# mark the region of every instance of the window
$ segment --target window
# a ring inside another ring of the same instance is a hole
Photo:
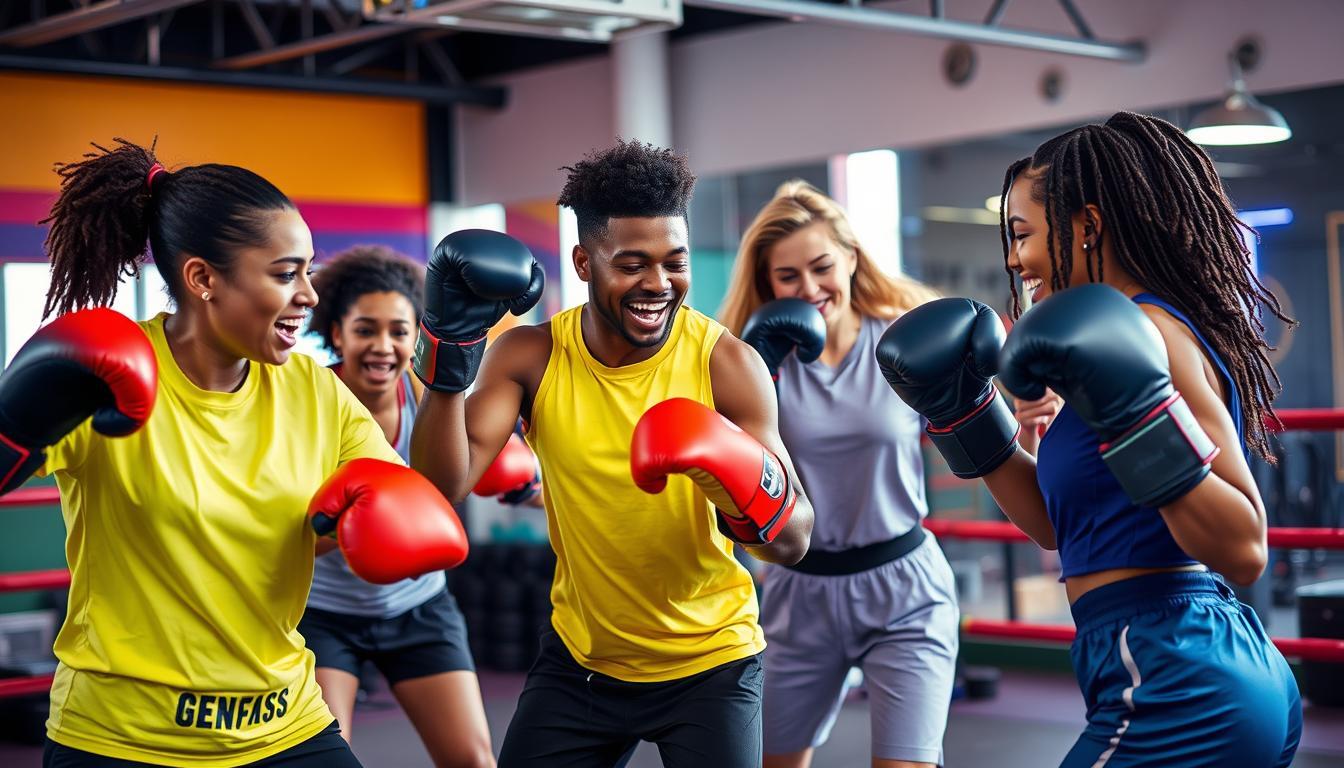
[[[573,249],[578,243],[578,231],[577,218],[572,209],[558,205],[559,217],[559,252],[561,268],[560,278],[562,309],[568,309],[585,303],[588,299],[588,285],[580,279],[571,265]]]
[[[6,366],[22,346],[42,325],[41,316],[50,282],[50,266],[46,263],[24,262],[5,263],[0,274],[0,279],[3,283],[3,301],[4,359]],[[137,289],[132,278],[123,278],[112,308],[131,318],[137,318]]]
[[[900,230],[901,213],[898,156],[892,150],[875,150],[846,155],[844,173],[845,203],[851,225],[858,240],[881,269],[889,274],[899,274],[902,269],[902,260]]]
[[[3,283],[3,323],[4,359],[6,366],[22,346],[41,326],[41,317],[50,280],[49,265],[45,263],[14,262],[4,264],[0,279]],[[133,319],[142,320],[173,309],[163,280],[154,265],[146,265],[138,279],[124,277],[111,308]],[[311,332],[300,336],[295,351],[306,354],[325,365],[335,361],[334,356],[323,347],[320,336]]]

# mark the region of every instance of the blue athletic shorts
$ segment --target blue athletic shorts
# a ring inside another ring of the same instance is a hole
[[[1222,579],[1205,571],[1151,574],[1114,583],[1089,591],[1071,607],[1079,631],[1070,652],[1087,708],[1087,727],[1062,763],[1062,768],[1115,768],[1133,766],[1248,768],[1289,767],[1301,737],[1302,717],[1299,692],[1289,666],[1267,636],[1256,614],[1237,600]]]

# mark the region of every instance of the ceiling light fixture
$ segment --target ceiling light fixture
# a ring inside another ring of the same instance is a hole
[[[1249,91],[1244,81],[1242,59],[1239,51],[1234,51],[1229,57],[1230,75],[1229,92],[1223,101],[1198,113],[1186,133],[1196,143],[1215,146],[1236,146],[1274,143],[1289,139],[1293,133],[1281,112],[1259,102]]]

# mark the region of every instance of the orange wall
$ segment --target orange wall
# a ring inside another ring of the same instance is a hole
[[[115,135],[143,144],[158,136],[158,155],[167,166],[217,161],[246,167],[268,178],[292,198],[316,201],[356,201],[370,204],[427,205],[428,189],[423,105],[417,102],[367,97],[309,94],[286,91],[65,76],[0,73],[0,189],[56,190],[59,182],[51,167],[55,161],[77,159],[93,140],[106,146]]]

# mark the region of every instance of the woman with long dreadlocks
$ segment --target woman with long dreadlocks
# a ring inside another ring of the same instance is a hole
[[[1259,577],[1266,564],[1266,513],[1248,466],[1248,447],[1267,457],[1265,426],[1278,380],[1266,356],[1261,311],[1291,323],[1252,270],[1239,223],[1208,156],[1174,126],[1156,118],[1121,112],[1101,125],[1086,125],[1052,139],[1008,169],[1003,186],[1002,229],[1006,267],[1038,306],[1023,314],[1014,288],[1016,324],[1000,352],[1002,329],[991,310],[963,298],[935,302],[908,314],[890,328],[877,351],[893,389],[931,420],[931,437],[962,477],[982,477],[1007,516],[1042,546],[1060,551],[1063,578],[1078,631],[1071,655],[1088,708],[1088,724],[1062,766],[1289,766],[1301,734],[1301,702],[1293,676],[1252,610],[1238,602],[1221,577],[1246,585]],[[1010,392],[1032,401],[1051,388],[1066,401],[1033,457],[1017,447],[1017,424],[989,381],[996,367]]]

